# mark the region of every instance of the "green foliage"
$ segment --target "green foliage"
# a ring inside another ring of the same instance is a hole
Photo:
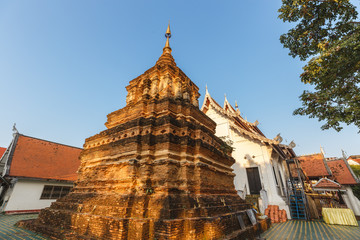
[[[282,0],[283,4],[279,10],[279,17],[285,22],[295,22],[297,25],[281,36],[280,40],[283,45],[290,50],[289,56],[298,57],[304,61],[309,59],[307,65],[303,67],[304,72],[300,76],[302,82],[306,84],[310,84],[314,87],[314,91],[304,91],[300,98],[303,106],[294,111],[294,115],[307,115],[311,118],[316,118],[327,122],[321,128],[326,129],[332,128],[338,131],[342,129],[339,123],[354,124],[360,129],[360,24],[354,22],[357,16],[356,8],[347,0]]]
[[[359,199],[360,199],[360,186],[358,185],[354,186],[352,186],[352,189],[355,196]],[[356,165],[350,165],[350,166],[357,177],[360,178],[360,166]]]
[[[356,176],[360,178],[360,165],[350,165],[350,166],[355,174]]]
[[[360,186],[358,185],[354,186],[352,186],[353,193],[359,200],[360,198]]]

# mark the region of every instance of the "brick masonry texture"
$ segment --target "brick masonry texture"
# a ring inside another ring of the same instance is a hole
[[[48,208],[41,211],[37,220],[22,223],[26,227],[57,239],[223,239],[253,239],[258,232],[268,227],[269,222],[264,221],[253,226],[246,214],[246,209],[251,208],[237,195],[233,182],[234,175],[231,166],[234,162],[229,149],[223,141],[214,135],[216,124],[198,109],[198,88],[175,64],[169,47],[165,47],[162,55],[156,65],[137,78],[131,81],[128,88],[127,106],[110,114],[106,123],[108,129],[86,140],[80,156],[81,163],[73,191],[68,195],[58,200]],[[241,229],[238,218],[242,218],[246,228]]]

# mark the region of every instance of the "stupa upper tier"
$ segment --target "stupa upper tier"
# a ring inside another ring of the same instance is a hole
[[[168,26],[165,36],[166,36],[166,43],[162,54],[154,66],[138,77],[132,80],[126,88],[128,93],[126,100],[127,105],[131,105],[143,100],[159,99],[167,98],[182,99],[190,101],[194,106],[198,107],[198,99],[200,95],[198,91],[199,89],[176,64],[174,59],[171,54],[172,50],[171,51],[169,40],[171,36],[170,26]]]

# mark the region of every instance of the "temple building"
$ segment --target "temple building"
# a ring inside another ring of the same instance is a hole
[[[130,82],[126,88],[128,93],[125,107],[109,114],[105,125],[107,129],[85,140],[84,149],[80,155],[81,163],[73,190],[66,196],[52,203],[51,207],[41,211],[37,220],[23,222],[23,226],[56,239],[161,239],[254,239],[260,232],[268,227],[269,221],[257,219],[250,205],[240,198],[234,187],[234,173],[231,167],[235,161],[227,144],[215,135],[216,123],[203,113],[199,108],[198,99],[200,95],[197,87],[176,64],[172,56],[169,41],[171,34],[169,25],[166,34],[166,43],[162,54],[154,66]]]
[[[339,207],[346,207],[352,210],[356,216],[360,216],[360,202],[354,194],[351,187],[352,186],[360,184],[360,180],[355,174],[349,165],[348,161],[344,158],[325,158],[323,153],[318,153],[298,156],[295,158],[304,176],[305,188],[305,192],[308,196],[307,202],[311,208],[312,201],[318,210],[309,208],[312,213],[310,217],[315,218],[321,215],[321,208],[328,205],[330,201],[337,199],[338,203],[332,203],[333,206],[339,205]],[[291,172],[292,176],[296,176],[299,174],[293,171]],[[317,195],[313,195],[313,192],[320,193]],[[334,196],[330,196],[331,192]]]
[[[82,149],[66,145],[32,137],[21,134],[16,131],[13,135],[13,139],[8,148],[4,151],[0,160],[0,181],[1,185],[0,190],[0,211],[8,214],[38,212],[44,208],[49,207],[52,202],[61,197],[69,193],[77,176],[76,172],[80,164],[79,156]]]
[[[241,116],[237,103],[234,109],[225,97],[223,106],[217,103],[211,96],[206,87],[206,92],[201,110],[209,117],[216,122],[216,135],[226,141],[234,150],[232,155],[235,159],[236,163],[232,166],[236,175],[234,179],[235,187],[239,194],[247,198],[254,197],[258,200],[260,210],[263,214],[268,205],[278,205],[280,209],[286,210],[289,219],[290,217],[289,208],[287,202],[287,185],[286,181],[288,177],[287,173],[286,160],[296,156],[293,150],[294,143],[287,145],[281,144],[282,139],[279,134],[275,139],[270,139],[265,136],[258,127],[258,120],[254,123],[249,122]]]

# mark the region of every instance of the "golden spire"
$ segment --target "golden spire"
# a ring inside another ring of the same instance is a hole
[[[170,20],[166,31],[165,36],[167,38],[165,46],[165,48],[170,48],[169,40],[171,37],[170,22]]]
[[[171,64],[176,66],[176,64],[172,56],[171,55],[172,50],[170,47],[169,40],[171,37],[170,24],[170,20],[166,31],[165,36],[167,38],[165,46],[163,49],[163,52],[159,59],[158,58],[157,64]]]

